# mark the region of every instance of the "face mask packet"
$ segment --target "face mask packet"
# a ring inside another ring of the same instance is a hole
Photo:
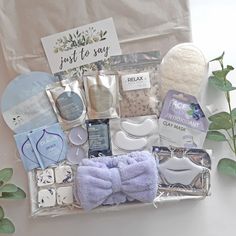
[[[145,116],[115,119],[110,120],[110,131],[111,135],[112,151],[113,155],[117,155],[124,154],[134,151],[146,150],[151,152],[154,145],[159,145],[160,139],[159,141],[158,124],[158,120],[156,115],[151,115],[149,116]]]
[[[117,75],[116,73],[111,71],[99,70],[98,72],[83,75],[83,79],[84,85],[87,103],[88,115],[89,119],[103,119],[116,118],[120,116],[119,97],[119,87]]]
[[[29,132],[25,132],[15,135],[14,136],[14,137],[19,154],[24,166],[24,169],[28,172],[34,169],[39,168],[40,168],[40,165],[36,156],[34,152],[33,148],[31,144],[28,136]]]
[[[194,147],[193,149],[174,147],[170,148],[162,146],[153,146],[153,154],[159,163],[158,169],[159,179],[158,191],[156,199],[155,198],[154,203],[162,202],[163,201],[200,198],[203,198],[209,195],[210,189],[210,181],[211,159],[211,150],[195,149]]]
[[[78,80],[76,79],[66,79],[51,85],[46,88],[46,92],[50,101],[54,111],[57,116],[59,122],[64,130],[67,130],[71,128],[84,123],[86,116],[86,106],[84,93]]]
[[[88,139],[89,147],[88,156],[89,158],[93,157],[104,156],[110,156],[112,155],[110,139],[110,135],[109,120],[107,119],[102,119],[98,120],[87,120],[86,122],[88,134]]]
[[[65,159],[67,150],[67,138],[59,124],[60,123],[57,123],[47,127],[43,127],[36,130],[34,130],[27,135],[29,139],[35,154],[39,162],[42,169],[44,169],[50,166],[57,164]]]
[[[162,146],[173,146],[191,148],[202,148],[204,143],[209,125],[209,123],[202,110],[196,98],[193,96],[180,92],[173,90],[169,90],[165,98],[162,110],[160,115],[159,122],[160,142]]]
[[[160,101],[161,83],[159,71],[160,61],[160,51],[151,51],[149,52],[144,52],[113,56],[109,60],[111,69],[117,71],[119,75],[119,85],[121,97],[120,105],[121,109],[121,117],[133,117],[151,115],[155,115],[159,116],[161,100]]]

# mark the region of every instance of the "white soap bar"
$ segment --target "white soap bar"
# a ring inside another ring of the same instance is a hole
[[[203,171],[203,167],[196,164],[189,160],[189,158],[180,158],[174,157],[160,164],[159,165],[159,170],[161,174],[169,184],[180,184],[187,185],[191,184],[194,179],[197,175]]]
[[[38,203],[39,207],[51,207],[56,205],[56,193],[55,189],[51,188],[47,188],[49,189],[43,189],[39,190],[38,195]]]
[[[73,193],[72,186],[68,186],[64,187],[59,187],[57,190],[57,201],[58,205],[65,205],[72,204],[73,202]]]
[[[70,183],[72,180],[72,171],[71,167],[67,165],[62,165],[64,166],[59,166],[56,168],[55,169],[55,175],[56,183]]]
[[[199,94],[203,80],[207,78],[208,65],[206,60],[203,54],[194,44],[190,43],[182,43],[184,44],[179,44],[172,48],[168,52],[163,59],[160,67],[162,83],[162,98],[164,98],[168,90],[172,89],[192,95],[196,97]]]
[[[37,175],[37,184],[39,187],[51,185],[54,183],[54,176],[53,169],[49,168],[48,169],[42,170],[37,170],[36,177]]]
[[[128,136],[122,131],[118,131],[114,136],[114,143],[117,147],[127,151],[141,150],[142,149],[147,145],[147,139],[143,138],[132,138]]]
[[[130,121],[123,121],[121,122],[121,126],[125,132],[129,133],[131,135],[138,136],[136,137],[141,137],[149,135],[153,133],[157,127],[157,122],[154,120],[150,119],[146,119],[141,123],[133,123]]]

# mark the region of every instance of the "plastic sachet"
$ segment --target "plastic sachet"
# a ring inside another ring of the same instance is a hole
[[[159,72],[160,59],[160,55],[159,51],[152,51],[148,52],[144,52],[113,56],[109,60],[111,69],[117,71],[119,75],[119,85],[121,97],[120,105],[121,111],[121,117],[133,117],[149,115],[159,115],[160,110],[160,106],[161,100],[160,101],[161,84]]]
[[[110,124],[110,128],[112,148],[112,154],[114,155],[123,154],[134,151],[141,150],[145,150],[152,151],[152,146],[159,145],[158,120],[156,115],[151,115],[149,116],[144,116],[136,117],[111,119],[109,123]]]
[[[91,157],[104,156],[108,156],[112,155],[110,137],[109,120],[107,119],[102,119],[98,120],[90,120],[86,121],[87,128],[88,134],[88,142],[89,146],[88,155],[89,159]]]
[[[65,79],[57,83],[50,85],[46,88],[46,92],[59,122],[63,128],[63,129],[67,130],[73,127],[83,124],[85,120],[86,116],[86,109],[84,91],[83,93],[82,87],[77,79]]]
[[[159,163],[158,169],[159,177],[159,184],[157,196],[153,203],[165,201],[188,199],[203,198],[209,195],[210,185],[210,180],[211,158],[210,159],[211,152],[210,150],[206,151],[202,149],[171,148],[164,147],[160,146],[160,147],[155,146],[153,149],[153,154]]]
[[[196,98],[193,96],[180,92],[174,90],[170,90],[167,94],[165,98],[162,110],[160,116],[159,120],[159,124],[160,142],[162,146],[168,146],[170,145],[178,147],[195,148],[202,148],[205,140],[209,124],[208,120],[205,116]]]
[[[115,118],[119,117],[120,113],[119,100],[119,88],[118,83],[117,74],[111,71],[100,70],[91,74],[89,73],[84,75],[83,78],[86,96],[87,103],[87,107],[88,115],[89,119],[104,119]]]

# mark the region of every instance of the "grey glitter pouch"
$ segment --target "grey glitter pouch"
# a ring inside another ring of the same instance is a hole
[[[133,117],[151,115],[155,115],[159,116],[160,110],[160,86],[161,84],[159,72],[160,59],[160,55],[159,51],[151,51],[149,52],[144,52],[113,56],[109,60],[111,69],[117,71],[119,75],[119,85],[121,97],[120,105],[121,111],[121,117]]]

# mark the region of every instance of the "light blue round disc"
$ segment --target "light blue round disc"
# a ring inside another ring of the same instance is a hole
[[[19,133],[29,131],[40,127],[45,125],[49,125],[58,121],[54,113],[45,91],[46,86],[50,84],[54,83],[58,81],[58,79],[52,75],[44,72],[30,72],[18,76],[8,84],[2,96],[1,107],[2,114],[4,119],[6,123],[15,133]]]

